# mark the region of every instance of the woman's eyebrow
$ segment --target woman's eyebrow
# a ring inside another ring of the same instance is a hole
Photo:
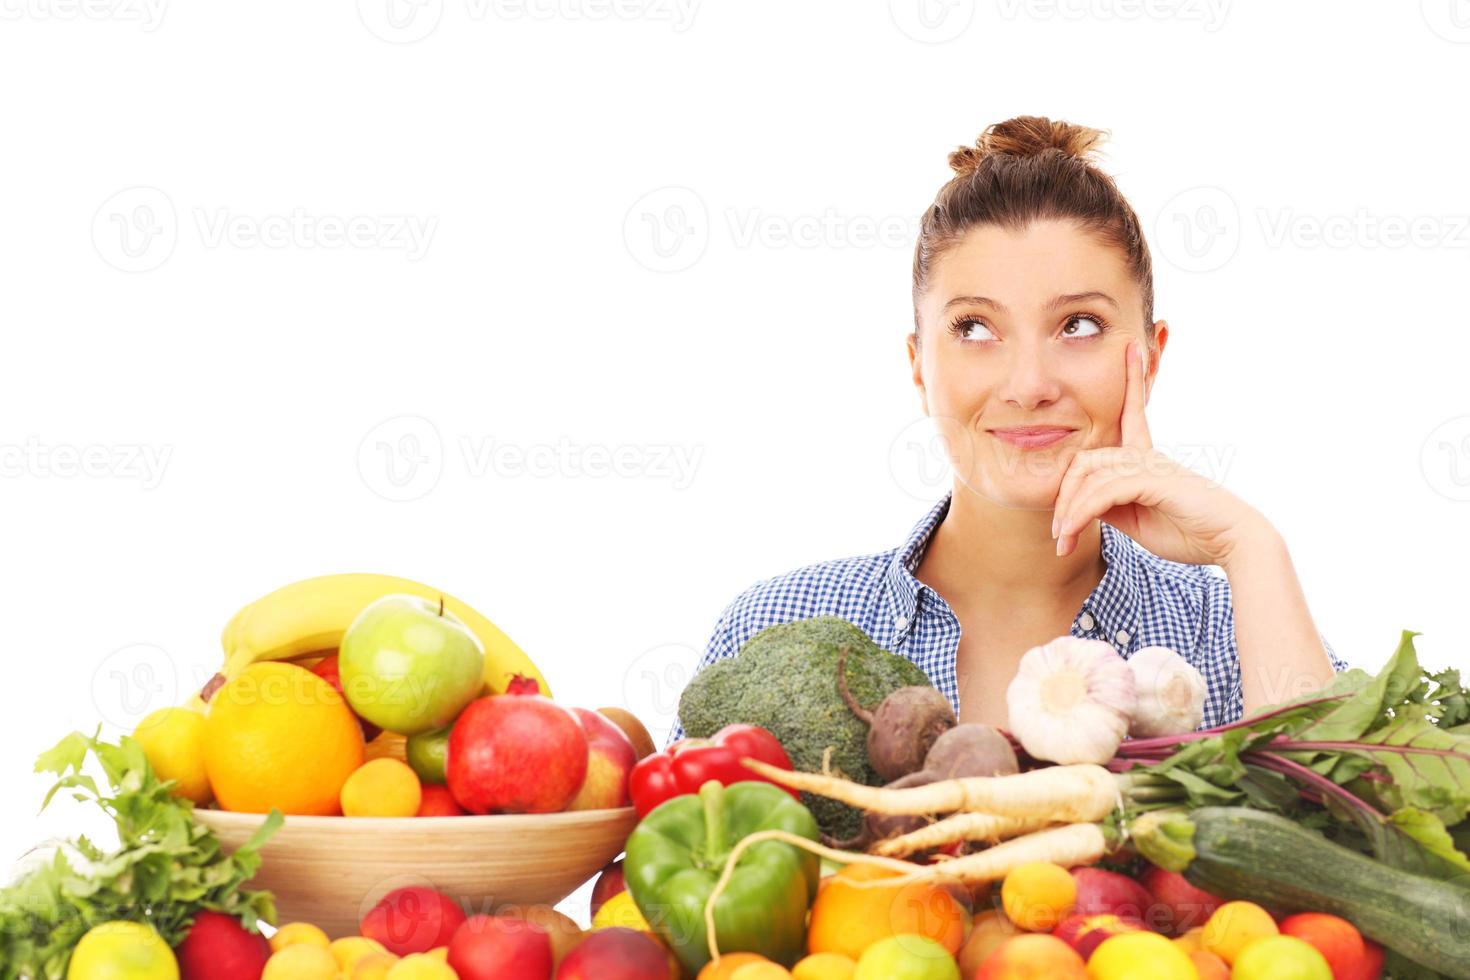
[[[1054,309],[1071,304],[1091,300],[1102,300],[1119,309],[1118,303],[1110,296],[1103,291],[1091,290],[1083,292],[1059,295],[1053,299],[1047,308]],[[1004,314],[1009,312],[1003,304],[985,296],[958,296],[949,300],[941,310],[947,310],[954,306],[970,304],[984,306]]]

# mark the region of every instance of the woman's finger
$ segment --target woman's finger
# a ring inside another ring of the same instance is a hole
[[[1075,547],[1080,538],[1082,528],[1086,527],[1097,514],[1088,514],[1088,501],[1096,496],[1098,488],[1130,474],[1106,467],[1092,471],[1074,487],[1067,502],[1057,510],[1055,521],[1058,543],[1058,555],[1063,554]]]
[[[1149,479],[1143,474],[1110,474],[1107,479],[1097,481],[1087,487],[1074,501],[1068,523],[1071,527],[1085,526],[1093,520],[1101,517],[1120,505],[1139,502]],[[1080,537],[1080,530],[1061,535],[1058,540],[1058,556],[1068,555]]]
[[[1146,346],[1138,341],[1130,341],[1126,358],[1126,377],[1125,396],[1121,416],[1121,445],[1142,449],[1153,448],[1145,414],[1146,390]]]

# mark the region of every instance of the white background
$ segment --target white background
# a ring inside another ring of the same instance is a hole
[[[85,819],[62,803],[35,817],[47,780],[29,774],[35,755],[73,727],[120,729],[213,671],[220,627],[238,606],[283,583],[328,571],[379,570],[425,580],[482,608],[544,665],[562,701],[631,706],[660,736],[719,610],[752,581],[808,562],[894,547],[944,488],[904,358],[914,219],[949,175],[944,156],[993,121],[1033,112],[1112,130],[1105,161],[1150,231],[1158,309],[1173,333],[1147,410],[1156,444],[1221,478],[1285,533],[1320,629],[1351,663],[1376,668],[1410,627],[1428,664],[1467,666],[1465,550],[1470,538],[1470,336],[1463,293],[1470,243],[1461,101],[1470,67],[1470,6],[1462,0],[1391,4],[968,0],[823,3],[565,0],[200,4],[148,0],[0,0],[4,381],[0,388],[0,586],[7,662],[0,759],[9,776],[0,861]]]

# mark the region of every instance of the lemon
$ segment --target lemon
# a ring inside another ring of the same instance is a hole
[[[593,930],[615,927],[624,927],[651,934],[652,929],[637,906],[630,892],[625,890],[608,899],[599,909],[591,924]]]
[[[152,769],[159,780],[174,780],[173,795],[188,799],[199,805],[207,804],[212,796],[204,761],[206,719],[202,713],[185,707],[163,707],[149,714],[141,721],[132,735],[139,742]]]
[[[178,980],[180,973],[173,952],[158,933],[149,925],[130,921],[112,921],[92,927],[77,944],[73,951],[67,973],[67,980]]]
[[[1114,935],[1099,945],[1087,962],[1088,976],[1094,980],[1192,980],[1197,980],[1198,974],[1188,954],[1184,952],[1171,940],[1155,933],[1140,931]]]
[[[337,980],[339,973],[336,958],[326,949],[312,944],[298,943],[286,947],[272,954],[261,976],[261,980]]]
[[[387,953],[386,949],[376,940],[361,936],[348,936],[331,941],[328,948],[337,962],[339,968],[345,977],[351,977],[356,965],[364,959],[375,954]]]
[[[436,957],[423,953],[409,955],[401,959],[388,970],[385,980],[458,980],[457,972]]]
[[[315,946],[325,949],[330,949],[330,941],[324,931],[316,925],[306,922],[292,922],[280,926],[268,940],[273,951],[278,951],[292,945],[302,944]]]

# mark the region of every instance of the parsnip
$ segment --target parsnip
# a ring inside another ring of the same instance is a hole
[[[958,841],[981,841],[992,843],[1041,830],[1053,822],[1038,818],[1001,817],[990,814],[967,812],[956,814],[905,834],[879,841],[869,848],[870,852],[882,856],[898,858]]]

